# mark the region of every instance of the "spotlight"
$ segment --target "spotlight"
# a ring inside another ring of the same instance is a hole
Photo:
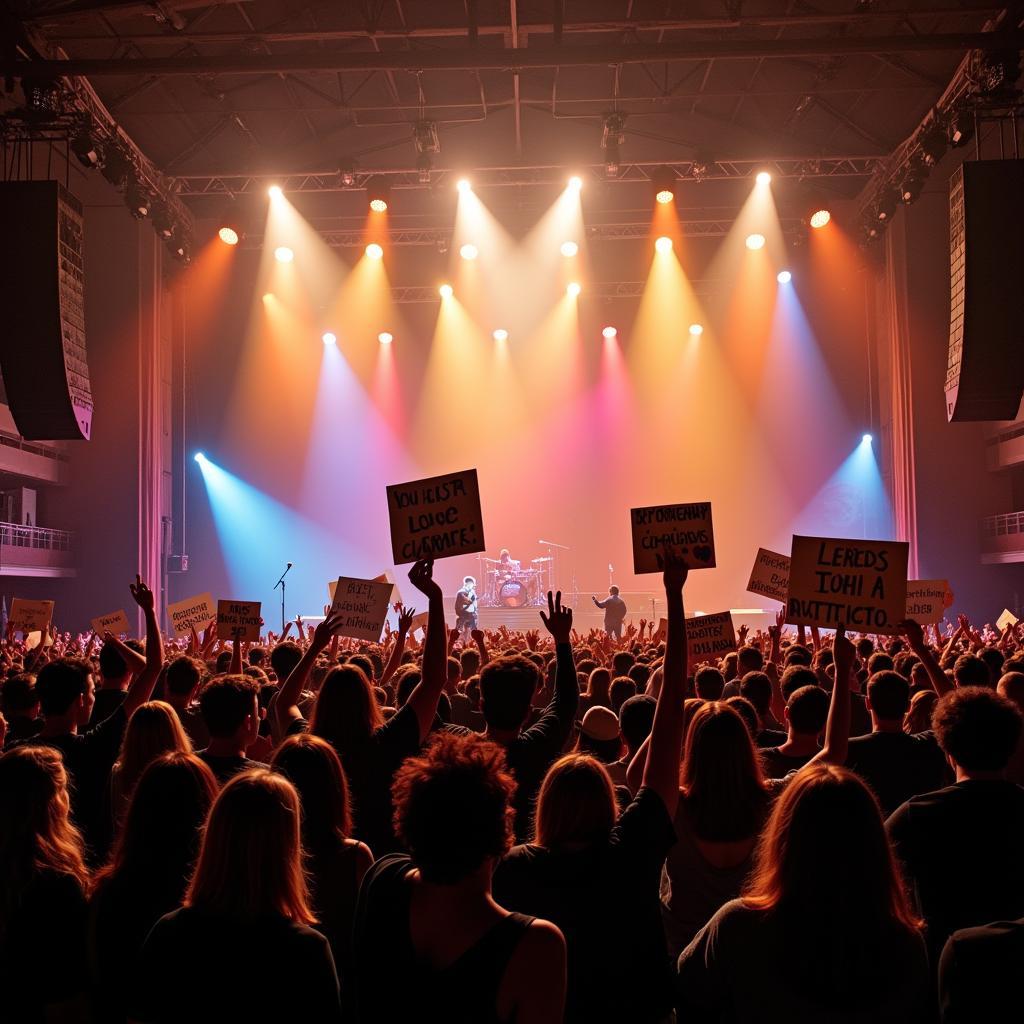
[[[356,178],[353,165],[343,165],[339,171],[341,183],[345,188],[350,188],[354,186]]]
[[[657,191],[655,198],[658,203],[664,205],[670,203],[674,198],[674,194],[671,190],[665,189]]]
[[[651,179],[654,190],[656,202],[663,205],[672,202],[674,195],[675,174],[670,167],[660,167],[652,174]]]
[[[702,325],[698,323],[694,323],[689,326],[688,331],[691,336],[696,337],[702,335],[704,329]]]
[[[224,226],[219,229],[218,236],[225,244],[233,246],[238,244],[239,240],[238,232],[232,227],[228,226]]]
[[[819,229],[824,227],[831,221],[831,213],[826,209],[821,209],[814,212],[809,219],[810,226],[814,229]]]
[[[603,328],[602,335],[605,339],[613,339],[617,337],[617,329],[613,326],[610,325]]]
[[[159,201],[154,203],[152,210],[152,221],[154,229],[158,236],[165,240],[169,239],[173,233],[174,226],[172,218],[165,204]]]
[[[901,197],[899,192],[895,187],[890,185],[883,189],[878,197],[875,210],[875,217],[878,221],[889,222],[895,214],[898,203]]]
[[[918,163],[912,163],[908,168],[900,186],[900,198],[903,203],[908,205],[914,202],[919,197],[924,185],[926,177],[925,167]]]
[[[120,145],[114,143],[107,147],[104,161],[101,167],[101,173],[116,188],[122,188],[133,168],[130,156]]]
[[[951,147],[957,148],[965,145],[975,134],[975,121],[974,114],[966,111],[958,111],[951,119],[948,126],[948,140]]]
[[[450,284],[444,283],[439,288],[439,294],[443,299],[447,299],[453,297],[453,289]]]
[[[947,133],[944,126],[934,120],[932,124],[922,135],[919,140],[923,161],[926,166],[931,167],[938,163],[945,153],[948,143]]]
[[[866,445],[870,445],[873,439],[872,434],[868,433],[864,433],[862,437],[862,443]]]
[[[198,463],[202,464],[206,461],[206,457],[202,451],[197,451],[194,455],[194,460]]]
[[[382,259],[383,255],[383,249],[378,243],[369,243],[365,249],[365,256],[374,260]]]
[[[125,203],[133,217],[140,220],[145,218],[149,215],[152,203],[152,198],[146,189],[136,180],[129,179],[125,192]]]
[[[493,331],[492,335],[494,342],[503,342],[507,341],[509,335],[507,330],[499,328]]]
[[[765,238],[762,234],[754,233],[747,236],[745,244],[748,249],[754,251],[762,249],[765,244]]]
[[[581,285],[575,281],[568,284],[566,291],[568,296],[574,298],[579,296],[581,292]]]
[[[606,177],[610,179],[618,177],[621,165],[620,148],[625,143],[624,132],[625,116],[617,111],[604,116],[602,131],[601,147],[604,152],[604,165]]]
[[[568,186],[572,189],[578,192],[582,189],[583,183],[581,177],[574,175],[569,178],[568,182]]]
[[[792,278],[791,272],[787,270],[782,270],[777,275],[777,281],[781,284],[789,284]]]
[[[475,245],[467,243],[460,247],[460,256],[465,260],[475,260],[478,255],[478,251]]]
[[[578,245],[573,241],[567,241],[561,244],[560,251],[562,256],[568,258],[576,256],[578,252]]]
[[[271,199],[278,199],[282,197],[283,193],[281,187],[275,184],[268,187],[268,194]]]
[[[762,171],[757,174],[755,179],[757,184],[763,186],[767,185],[771,183],[771,174],[766,171]]]
[[[378,339],[379,343],[384,344],[390,344],[393,340],[393,335],[390,333],[385,331],[378,334]]]
[[[469,193],[472,189],[471,182],[465,178],[457,180],[457,190],[461,193]]]
[[[671,238],[667,236],[660,236],[655,243],[655,248],[657,252],[663,254],[671,252],[673,248],[673,243]]]
[[[275,249],[274,256],[277,261],[283,263],[288,263],[292,262],[294,258],[294,254],[292,250],[285,246],[280,246]]]
[[[337,341],[336,335],[332,332],[327,331],[322,334],[322,340],[325,345],[336,345]]]
[[[88,128],[83,127],[70,139],[70,148],[81,164],[87,168],[96,168],[103,162],[103,151],[101,146],[94,138]]]
[[[384,213],[388,208],[388,204],[390,188],[386,180],[381,176],[373,176],[367,183],[367,192],[370,209],[376,213]]]
[[[263,294],[262,299],[264,303],[267,303],[274,299],[274,296],[272,292],[268,292]]]

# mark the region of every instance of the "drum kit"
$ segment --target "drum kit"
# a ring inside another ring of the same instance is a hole
[[[544,605],[546,592],[553,588],[554,558],[550,556],[532,559],[528,568],[523,569],[521,561],[483,558],[483,562],[486,566],[486,581],[481,604],[490,607],[518,608]]]

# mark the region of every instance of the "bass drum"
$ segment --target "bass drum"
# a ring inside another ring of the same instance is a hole
[[[514,579],[504,580],[498,591],[498,603],[500,607],[515,608],[525,607],[528,599],[527,589],[524,583]]]

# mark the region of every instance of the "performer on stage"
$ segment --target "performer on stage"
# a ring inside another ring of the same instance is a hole
[[[505,572],[517,572],[521,570],[521,561],[511,559],[509,550],[502,548],[499,554],[498,566],[500,571]]]
[[[623,622],[627,613],[627,606],[619,595],[619,588],[613,585],[609,589],[609,597],[599,602],[595,595],[592,599],[597,607],[603,609],[605,613],[605,631],[617,641],[621,639]]]
[[[460,632],[463,643],[467,643],[471,636],[472,631],[477,628],[478,622],[477,612],[478,602],[475,577],[465,576],[463,586],[457,593],[455,601],[456,627]]]

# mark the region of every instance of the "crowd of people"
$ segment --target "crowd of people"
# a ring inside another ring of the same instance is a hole
[[[1014,967],[1024,964],[1024,634],[1016,628],[976,630],[964,617],[947,635],[906,621],[896,636],[821,635],[777,623],[762,634],[740,629],[740,648],[719,661],[688,665],[684,603],[686,568],[670,556],[664,574],[667,630],[642,620],[619,631],[578,633],[559,594],[550,594],[536,631],[450,631],[431,561],[416,562],[408,576],[429,612],[423,641],[414,638],[414,608],[398,606],[398,625],[375,644],[340,638],[337,617],[250,645],[217,639],[214,627],[180,640],[162,637],[153,594],[140,578],[130,589],[147,622],[144,639],[49,634],[35,647],[9,631],[0,650],[0,1020],[15,1022],[327,1021],[570,1024],[689,1022],[994,1022],[1020,1019]]]

